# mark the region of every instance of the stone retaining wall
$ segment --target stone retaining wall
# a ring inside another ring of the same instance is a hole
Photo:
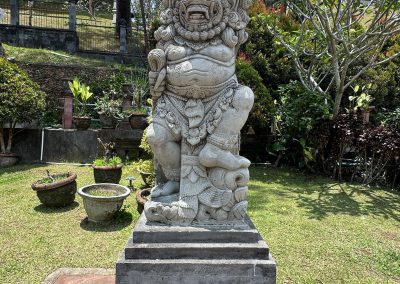
[[[118,129],[114,130],[106,129],[92,129],[84,131],[79,131],[75,129],[66,130],[62,129],[46,129],[44,133],[43,162],[66,162],[91,163],[95,159],[104,155],[103,150],[96,139],[99,138],[106,142],[111,141],[116,143],[117,153],[124,161],[127,156],[131,160],[138,157],[141,153],[139,146],[143,131],[139,130],[122,130]],[[41,129],[26,129],[15,135],[12,151],[18,155],[21,163],[31,163],[40,162],[42,134]]]
[[[0,25],[0,42],[7,43],[11,45],[27,47],[34,48],[46,48],[60,50],[64,50],[70,52],[76,52],[78,49],[78,40],[77,33],[74,31],[59,29],[33,28],[21,26],[16,26]]]

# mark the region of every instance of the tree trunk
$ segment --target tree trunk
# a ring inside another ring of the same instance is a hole
[[[6,152],[11,152],[12,143],[13,135],[13,129],[12,126],[9,130],[9,133],[7,145]]]
[[[4,153],[6,150],[4,138],[4,130],[1,126],[0,131],[0,153]]]
[[[90,14],[92,18],[94,18],[93,7],[93,0],[89,0],[88,2],[88,6],[89,14]]]
[[[337,90],[335,95],[335,99],[333,109],[333,117],[335,118],[339,114],[341,102],[343,94],[343,91],[339,90]]]

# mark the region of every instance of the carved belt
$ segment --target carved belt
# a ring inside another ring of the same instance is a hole
[[[167,83],[166,85],[167,93],[173,94],[181,97],[185,99],[192,98],[199,99],[203,99],[214,96],[222,91],[227,88],[228,88],[234,84],[237,84],[237,80],[235,75],[223,83],[213,86],[199,86],[195,85],[182,87],[183,86],[177,86],[171,85]]]

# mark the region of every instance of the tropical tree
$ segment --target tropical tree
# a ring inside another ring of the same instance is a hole
[[[21,123],[30,122],[40,116],[45,107],[45,94],[40,90],[39,86],[28,77],[27,73],[16,65],[9,62],[4,58],[0,58],[0,153],[10,153],[17,123]],[[7,136],[7,142],[5,141]]]
[[[294,63],[297,74],[302,83],[308,90],[334,94],[333,116],[338,116],[342,99],[345,91],[354,86],[357,79],[371,69],[389,62],[400,55],[400,51],[386,56],[383,52],[390,38],[400,33],[400,2],[396,0],[322,0],[318,1],[312,0],[287,0],[284,1],[293,17],[298,20],[301,26],[298,32],[292,33],[285,32],[276,24],[279,16],[273,16],[268,29],[288,51]]]

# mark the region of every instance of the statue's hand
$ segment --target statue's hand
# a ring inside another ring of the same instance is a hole
[[[165,89],[165,82],[166,70],[164,67],[160,72],[156,72],[152,71],[149,72],[149,79],[150,91],[153,98],[158,98],[162,93]]]

